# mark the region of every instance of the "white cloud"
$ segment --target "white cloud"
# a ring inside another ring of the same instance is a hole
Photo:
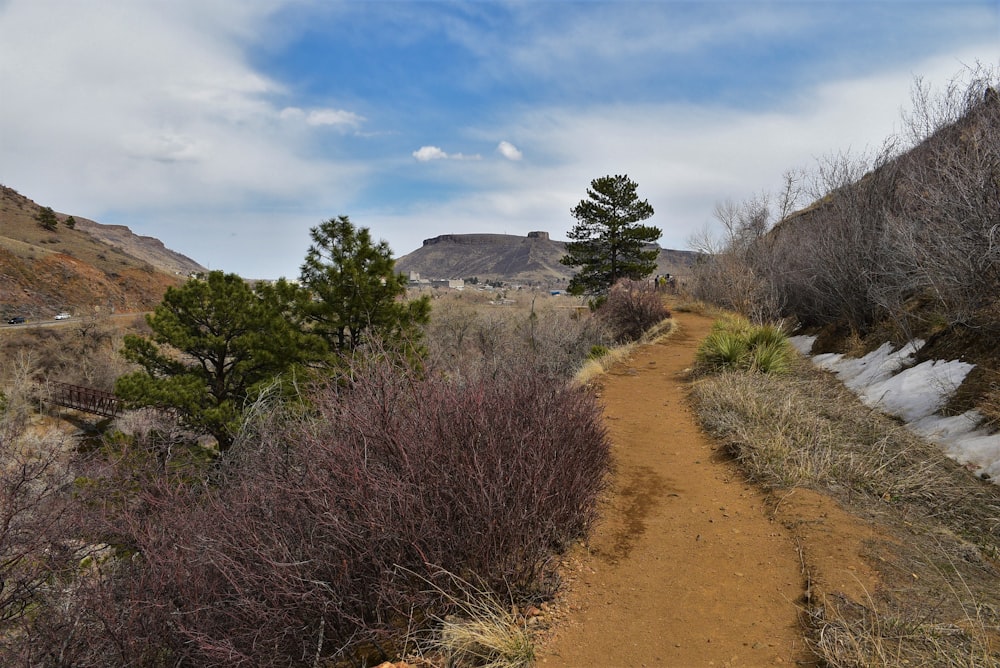
[[[215,267],[263,277],[294,272],[310,225],[337,214],[348,214],[404,254],[435,234],[486,231],[520,234],[543,229],[560,239],[573,224],[568,210],[583,197],[591,179],[607,174],[628,173],[657,212],[653,222],[664,230],[663,245],[682,249],[691,235],[711,220],[715,201],[742,198],[777,186],[784,169],[810,165],[817,155],[879,143],[894,127],[914,72],[941,83],[965,62],[998,56],[995,44],[863,78],[816,77],[830,82],[805,91],[791,88],[767,112],[663,102],[670,94],[647,88],[643,103],[634,103],[629,82],[599,99],[615,102],[595,105],[593,96],[541,95],[554,103],[532,107],[532,98],[490,98],[492,84],[516,77],[589,91],[602,82],[617,81],[624,61],[642,73],[662,67],[661,50],[683,55],[714,49],[749,32],[771,38],[789,25],[753,19],[762,3],[720,23],[665,14],[653,3],[623,15],[614,3],[596,3],[598,13],[537,5],[502,6],[495,14],[519,14],[512,26],[486,21],[464,36],[453,32],[474,24],[454,16],[493,15],[493,11],[409,11],[404,21],[395,17],[402,8],[350,2],[332,9],[311,0],[129,0],[0,0],[0,181],[58,210],[127,225]],[[477,93],[489,115],[439,107],[413,114],[404,93],[390,90],[382,99],[371,85],[352,89],[350,77],[308,68],[285,84],[257,67],[311,25],[340,11],[356,12],[359,22],[379,13],[402,26],[422,20],[421,36],[448,32],[482,58],[477,68],[455,67],[460,84]],[[422,145],[414,137],[451,137],[485,152],[496,146],[494,160]],[[555,31],[534,12],[567,14],[566,28]],[[290,6],[303,10],[292,26],[274,12]],[[526,164],[515,144],[496,137],[514,137],[532,153]],[[334,100],[357,99],[369,119]],[[504,122],[467,127],[467,119],[502,118]],[[402,171],[419,172],[419,183],[400,184]],[[428,125],[425,117],[448,118],[445,130]],[[444,163],[414,169],[411,161]],[[359,193],[375,193],[367,204]]]
[[[139,159],[149,159],[165,162],[196,162],[202,160],[209,152],[209,147],[203,142],[188,136],[167,133],[151,134],[146,134],[126,136],[122,137],[122,146],[127,154]]]
[[[306,118],[307,125],[316,126],[324,126],[328,125],[357,127],[364,121],[363,117],[352,112],[341,110],[329,109],[311,110]]]
[[[344,201],[369,171],[344,159],[335,162],[317,154],[315,132],[325,127],[351,128],[363,122],[363,117],[346,110],[319,108],[304,110],[279,104],[289,96],[282,84],[256,71],[247,59],[254,40],[267,38],[270,13],[279,3],[275,0],[257,2],[178,0],[169,3],[96,0],[83,4],[67,0],[7,0],[0,15],[0,88],[5,92],[0,111],[0,136],[4,136],[0,162],[0,179],[37,200],[93,218],[109,211],[135,212],[135,220],[143,220],[142,210],[203,209],[214,224],[227,224],[219,210],[262,201]],[[146,229],[143,233],[161,235],[162,230]],[[299,123],[281,122],[297,116]]]
[[[297,107],[285,107],[277,114],[280,119],[288,121],[302,122],[309,126],[317,127],[322,126],[336,126],[346,128],[358,128],[366,119],[362,116],[353,112],[337,109],[312,109],[307,111]]]
[[[461,153],[450,154],[435,146],[424,146],[413,152],[412,155],[418,162],[427,162],[437,160],[480,160],[482,156],[476,155],[465,155]]]
[[[427,207],[409,209],[402,216],[373,211],[370,221],[388,236],[392,248],[402,255],[418,248],[423,238],[449,233],[491,232],[523,235],[532,230],[548,230],[554,239],[563,239],[574,222],[568,211],[583,198],[591,180],[604,175],[626,173],[639,184],[638,193],[652,204],[657,214],[649,221],[663,230],[662,247],[685,249],[693,236],[716,223],[713,214],[715,203],[728,199],[741,201],[765,191],[774,192],[780,187],[783,172],[792,169],[814,169],[818,158],[849,150],[855,155],[877,147],[899,127],[900,110],[908,100],[914,73],[925,73],[928,81],[948,82],[964,63],[987,57],[1000,61],[996,47],[979,45],[964,53],[936,57],[901,68],[861,77],[825,82],[810,89],[789,90],[785,104],[765,111],[677,104],[617,104],[581,109],[573,107],[534,108],[506,124],[476,129],[475,136],[515,135],[532,146],[532,161],[513,171],[506,161],[484,162],[476,176],[473,190]]]
[[[412,154],[415,159],[420,162],[426,162],[436,160],[447,159],[448,155],[441,149],[435,146],[423,146]]]
[[[512,161],[516,161],[521,160],[523,156],[521,151],[511,143],[507,141],[501,141],[497,147],[497,151],[505,158]]]

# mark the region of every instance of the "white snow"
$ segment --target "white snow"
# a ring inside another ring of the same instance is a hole
[[[933,361],[929,360],[881,380],[862,386],[860,397],[865,404],[901,418],[906,424],[935,414],[944,406],[974,365],[959,361]]]
[[[789,337],[787,337],[792,346],[801,354],[808,357],[815,340],[819,337],[810,335],[798,335]]]
[[[867,405],[900,418],[911,429],[925,438],[940,445],[949,456],[978,473],[986,473],[995,481],[1000,480],[1000,435],[979,427],[983,416],[973,410],[958,416],[942,416],[939,412],[975,365],[958,360],[947,361],[930,360],[914,366],[913,357],[925,342],[917,339],[896,350],[888,343],[859,359],[831,353],[811,356],[814,363],[837,374],[838,378]],[[808,351],[814,342],[814,337],[790,337],[796,349]]]
[[[860,358],[852,358],[833,353],[821,354],[813,357],[814,363],[821,367],[835,372],[845,385],[857,393],[867,388],[890,378],[894,374],[912,363],[914,355],[925,342],[916,339],[897,351],[893,351],[892,346],[886,343],[874,351]]]

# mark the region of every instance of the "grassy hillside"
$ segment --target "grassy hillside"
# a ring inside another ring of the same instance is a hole
[[[159,302],[166,287],[179,283],[187,273],[204,269],[194,261],[164,248],[159,240],[135,235],[123,226],[103,226],[93,221],[74,217],[75,226],[71,229],[66,223],[69,215],[56,213],[57,224],[55,230],[46,230],[37,220],[43,207],[9,187],[0,186],[0,315],[4,318],[19,314],[31,318],[48,318],[62,309],[80,314],[113,310],[118,312],[148,310]]]

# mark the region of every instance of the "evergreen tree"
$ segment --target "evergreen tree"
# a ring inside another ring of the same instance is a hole
[[[73,216],[69,216],[64,220],[64,225],[70,229],[75,229],[76,224],[76,220]]]
[[[570,212],[578,222],[568,234],[571,241],[566,244],[567,254],[559,260],[564,265],[581,268],[570,281],[567,289],[573,294],[604,294],[619,278],[642,279],[655,272],[659,249],[647,247],[658,240],[662,233],[658,228],[639,224],[654,214],[652,206],[645,200],[640,200],[636,194],[637,184],[624,175],[602,177],[592,181],[586,199],[581,200]]]
[[[58,220],[55,213],[51,207],[42,207],[36,216],[36,220],[40,226],[49,231],[55,231],[57,228]]]
[[[417,345],[421,335],[420,326],[429,322],[430,300],[427,296],[404,302],[407,278],[396,272],[390,249],[385,241],[374,243],[367,227],[356,228],[345,215],[324,222],[310,231],[312,242],[301,269],[301,282],[311,298],[301,303],[302,314],[311,331],[323,337],[334,353],[344,353],[358,348],[369,335],[389,344]]]
[[[262,389],[284,373],[315,355],[318,347],[289,321],[288,315],[295,293],[294,287],[283,281],[254,292],[239,275],[213,271],[203,279],[192,279],[180,287],[168,289],[162,302],[147,319],[153,333],[151,339],[130,334],[125,337],[123,356],[141,366],[142,370],[121,377],[116,384],[115,393],[131,406],[152,406],[176,410],[186,425],[214,435],[222,452],[231,446],[245,405]]]

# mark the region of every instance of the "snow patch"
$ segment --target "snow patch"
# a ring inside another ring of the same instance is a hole
[[[814,335],[797,335],[795,336],[787,337],[790,343],[796,351],[805,356],[810,356],[812,346],[818,337]]]
[[[948,361],[930,360],[914,366],[914,355],[924,345],[924,341],[917,339],[896,350],[888,342],[862,358],[852,358],[838,353],[828,353],[812,356],[813,363],[832,372],[868,406],[899,418],[917,434],[940,445],[947,455],[979,474],[987,474],[995,481],[1000,480],[1000,435],[979,427],[984,416],[973,410],[958,416],[941,416],[939,412],[975,365],[957,360]],[[799,351],[811,349],[813,341],[805,342],[809,337],[792,337],[801,340],[799,344],[793,343]]]

